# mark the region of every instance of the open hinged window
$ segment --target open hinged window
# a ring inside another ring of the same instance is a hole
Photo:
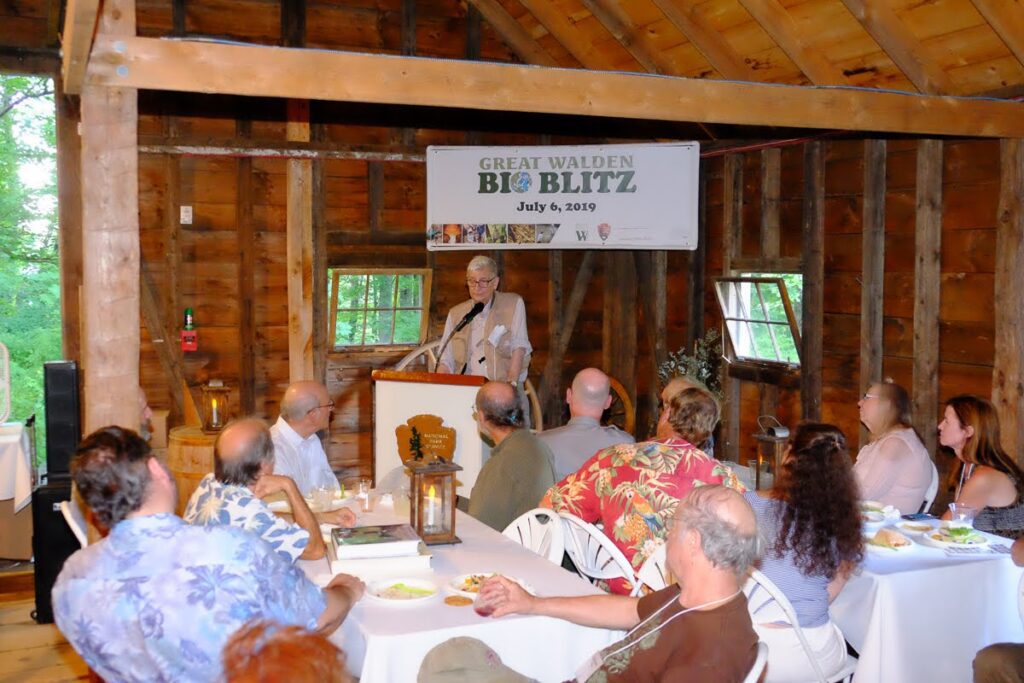
[[[431,269],[413,269],[333,268],[329,271],[330,320],[330,331],[333,348],[388,346],[415,346],[422,343],[427,332],[431,279]]]
[[[796,366],[800,364],[800,334],[799,325],[787,286],[786,278],[795,279],[795,284],[800,287],[802,280],[799,275],[787,276],[759,276],[723,277],[715,279],[717,298],[725,324],[726,332],[737,361],[767,362]]]

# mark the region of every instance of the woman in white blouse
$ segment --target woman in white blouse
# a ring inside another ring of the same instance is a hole
[[[871,441],[859,451],[853,471],[863,499],[878,501],[893,506],[904,513],[916,513],[921,508],[935,469],[923,444],[911,425],[909,396],[902,387],[890,381],[872,384],[858,403],[861,421],[870,432]]]

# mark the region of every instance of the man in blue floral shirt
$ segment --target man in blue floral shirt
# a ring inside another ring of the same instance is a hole
[[[135,432],[107,426],[84,439],[72,463],[72,477],[100,526],[110,531],[108,537],[75,553],[66,563],[52,591],[56,625],[93,670],[108,681],[217,681],[221,676],[221,648],[235,630],[252,619],[268,619],[284,624],[296,624],[328,634],[338,627],[364,588],[357,579],[339,574],[323,592],[258,536],[231,526],[200,527],[188,525],[172,513],[178,496],[173,476]]]
[[[190,499],[184,513],[185,522],[200,525],[228,525],[240,527],[258,535],[290,561],[298,559],[319,559],[325,556],[325,548],[317,517],[312,513],[295,483],[290,477],[273,474],[275,450],[270,431],[259,419],[244,419],[229,424],[219,435],[215,445],[215,472],[204,477]],[[287,497],[294,523],[276,515],[261,498],[280,492]],[[343,509],[323,514],[331,517],[323,521],[344,526],[352,526],[356,517],[350,509]]]

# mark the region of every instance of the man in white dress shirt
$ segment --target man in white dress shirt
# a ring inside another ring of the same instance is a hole
[[[334,403],[323,385],[314,381],[300,381],[289,385],[281,402],[280,416],[271,429],[275,450],[274,474],[284,475],[293,478],[303,496],[308,496],[315,487],[326,487],[335,491],[340,489],[336,476],[329,465],[317,432],[328,428]]]

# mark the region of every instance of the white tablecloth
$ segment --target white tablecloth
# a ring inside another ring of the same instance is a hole
[[[32,475],[28,432],[22,423],[0,423],[0,500],[14,499],[14,511],[18,512],[30,502],[32,491]]]
[[[867,549],[863,571],[851,578],[831,607],[832,616],[850,643],[861,654],[855,679],[872,683],[964,683],[972,680],[971,664],[978,649],[996,642],[1024,642],[1024,630],[1018,610],[1017,591],[1024,570],[1014,565],[1008,555],[969,557],[948,557],[943,550],[915,544],[912,550],[902,555],[880,553]],[[992,536],[993,541],[1009,546],[1009,541]]]
[[[484,641],[499,654],[503,662],[523,674],[543,682],[570,680],[578,666],[596,651],[621,638],[622,632],[578,626],[562,620],[535,616],[511,616],[498,619],[479,617],[470,606],[457,607],[445,605],[442,598],[449,593],[442,590],[440,595],[420,605],[387,605],[365,598],[356,605],[331,640],[346,652],[349,670],[364,683],[408,683],[415,681],[419,666],[427,652],[436,645],[456,636],[470,636]],[[541,596],[566,596],[600,594],[591,584],[506,538],[460,511],[455,525],[462,544],[432,547],[434,579],[442,586],[455,576],[476,572],[496,572],[524,580]],[[359,524],[398,523],[390,507],[380,507],[372,514],[359,513]],[[300,565],[311,578],[327,573],[327,561],[299,561]]]

